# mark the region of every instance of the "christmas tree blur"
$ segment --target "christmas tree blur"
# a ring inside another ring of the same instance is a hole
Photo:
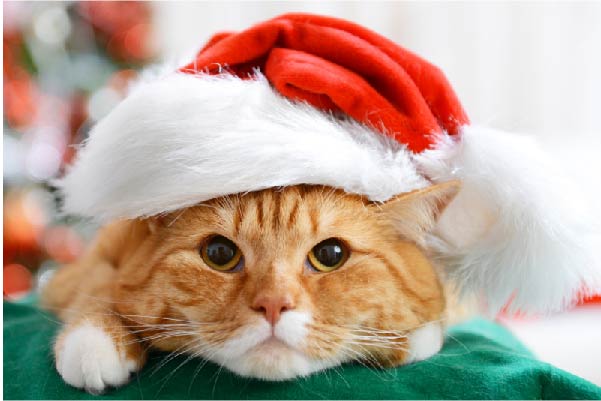
[[[31,294],[59,265],[73,261],[82,252],[85,242],[95,229],[90,223],[58,214],[60,201],[52,186],[52,180],[60,175],[72,160],[77,146],[84,140],[91,126],[110,111],[123,96],[137,69],[152,59],[153,53],[150,46],[151,22],[151,6],[145,2],[3,2],[3,43],[4,123],[3,130],[4,204],[3,247],[4,299],[19,299]]]

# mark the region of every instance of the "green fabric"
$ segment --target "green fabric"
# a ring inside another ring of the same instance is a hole
[[[166,354],[153,354],[147,365],[128,385],[100,396],[92,396],[63,384],[53,365],[50,346],[58,325],[53,316],[30,306],[4,303],[4,398],[9,399],[287,399],[520,399],[601,399],[601,388],[580,378],[536,360],[507,330],[491,322],[479,319],[450,328],[443,350],[436,356],[426,361],[391,370],[374,370],[357,365],[351,365],[317,374],[305,379],[275,383],[240,378],[210,363],[178,357],[156,370],[157,366],[165,359]]]

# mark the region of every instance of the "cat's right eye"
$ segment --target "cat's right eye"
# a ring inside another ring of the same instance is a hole
[[[223,272],[234,272],[238,271],[242,268],[243,260],[241,251],[233,242],[224,236],[217,235],[211,237],[201,246],[200,253],[202,259],[212,269]]]
[[[307,260],[310,267],[315,271],[325,273],[336,270],[344,264],[348,258],[349,252],[346,246],[341,241],[336,238],[329,238],[319,243],[311,250],[307,256]]]

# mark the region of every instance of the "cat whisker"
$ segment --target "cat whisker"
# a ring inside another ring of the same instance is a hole
[[[156,327],[148,327],[137,330],[129,330],[128,333],[133,334],[137,334],[150,332],[154,331],[165,332],[171,332],[176,330],[177,329],[183,330],[184,329],[193,329],[196,327],[184,326],[178,328],[168,327],[154,326]]]
[[[211,359],[217,352],[217,347],[209,345],[205,348],[201,348],[195,351],[193,354],[196,357],[201,357],[203,358],[195,370],[192,379],[188,388],[188,393],[190,393],[191,389],[196,378],[202,369],[202,368],[206,366]]]
[[[190,346],[200,341],[200,338],[194,338],[189,341],[185,343],[170,353],[158,364],[150,375],[150,378],[164,366],[172,360],[186,352],[190,351]]]
[[[377,360],[372,354],[368,352],[367,354],[358,350],[352,348],[344,344],[337,344],[338,352],[347,356],[351,360],[373,371],[373,366],[381,367],[380,363]],[[364,362],[364,361],[370,362],[368,364]]]
[[[363,352],[357,351],[353,354],[357,356],[353,360],[353,362],[357,363],[369,370],[373,374],[380,379],[394,380],[396,375],[389,370],[384,368],[386,367],[382,363],[371,351],[360,346],[360,347]],[[390,362],[390,358],[384,355],[384,357]],[[380,355],[381,358],[383,355]]]
[[[187,319],[180,319],[162,316],[143,315],[139,314],[123,314],[116,312],[114,313],[120,316],[128,318],[133,317],[144,318],[165,320],[177,322],[184,322],[188,323],[191,321]]]
[[[170,372],[171,373],[159,381],[162,381],[163,383],[159,389],[156,394],[158,396],[164,387],[174,374],[183,366],[187,363],[194,358],[194,355],[190,355],[174,369]]]
[[[378,334],[374,335],[357,335],[351,332],[352,338],[357,339],[364,339],[371,340],[389,342],[387,341],[402,340],[407,339],[407,336],[405,335],[386,336]]]
[[[373,348],[383,349],[398,350],[405,350],[408,348],[405,346],[398,346],[387,344],[377,343],[355,342],[348,342],[345,344],[361,346],[365,346]]]
[[[389,334],[390,330],[380,330],[387,335],[377,334],[366,335],[367,329],[357,329],[360,335],[353,333],[350,329],[345,333],[340,331],[340,327],[333,327],[334,331],[331,327],[324,330],[325,327],[321,327],[321,330],[316,330],[313,336],[316,340],[326,342],[337,347],[359,347],[371,354],[370,349],[381,349],[402,351],[406,351],[408,347],[406,340],[407,336],[396,332],[394,336]],[[331,340],[332,334],[341,339],[340,343],[333,343]],[[371,357],[370,362],[375,364],[375,358]]]
[[[159,320],[166,320],[180,323],[172,323],[175,324],[190,324],[199,325],[204,323],[189,321],[191,320],[173,318],[169,317],[137,314],[123,314],[107,308],[106,312],[86,310],[86,316],[115,316],[126,320],[130,320],[139,325],[119,325],[114,327],[136,327],[152,325],[164,325],[170,323],[151,323],[134,319],[135,318],[143,318]],[[45,308],[53,312],[61,312],[76,313],[83,310],[80,308],[69,308],[47,307]],[[112,326],[104,326],[108,328]]]
[[[211,356],[208,356],[204,358],[199,361],[199,365],[196,368],[193,374],[190,384],[188,388],[188,394],[190,394],[193,385],[198,375],[201,371],[203,367],[205,367],[210,360],[209,358],[214,354],[214,352],[209,354]],[[201,352],[196,352],[194,356],[198,357],[202,356],[202,350]]]
[[[407,335],[401,334],[397,334],[393,335],[389,334],[385,335],[379,334],[374,334],[370,335],[366,334],[356,334],[349,330],[350,331],[345,332],[341,330],[325,330],[321,329],[314,332],[326,335],[335,335],[339,337],[346,338],[350,340],[359,340],[375,342],[384,342],[386,343],[393,342],[396,340],[403,340],[407,338]],[[361,330],[360,333],[365,333],[365,331]]]
[[[164,332],[154,335],[146,337],[141,337],[143,338],[137,337],[131,341],[125,342],[124,345],[131,345],[129,344],[148,342],[170,338],[183,337],[194,335],[197,333],[193,332],[185,331],[177,332],[172,331],[168,332]]]

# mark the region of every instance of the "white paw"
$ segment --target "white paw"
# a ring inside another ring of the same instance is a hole
[[[119,386],[127,382],[131,373],[137,369],[136,361],[126,359],[125,355],[120,355],[113,340],[105,331],[87,322],[67,333],[56,353],[56,368],[66,383],[78,388],[83,388],[90,393],[97,394],[103,392],[108,386]]]
[[[410,333],[408,338],[409,348],[408,356],[404,363],[406,364],[419,361],[424,360],[438,353],[442,347],[444,338],[443,327],[440,322],[431,322],[422,326]]]

